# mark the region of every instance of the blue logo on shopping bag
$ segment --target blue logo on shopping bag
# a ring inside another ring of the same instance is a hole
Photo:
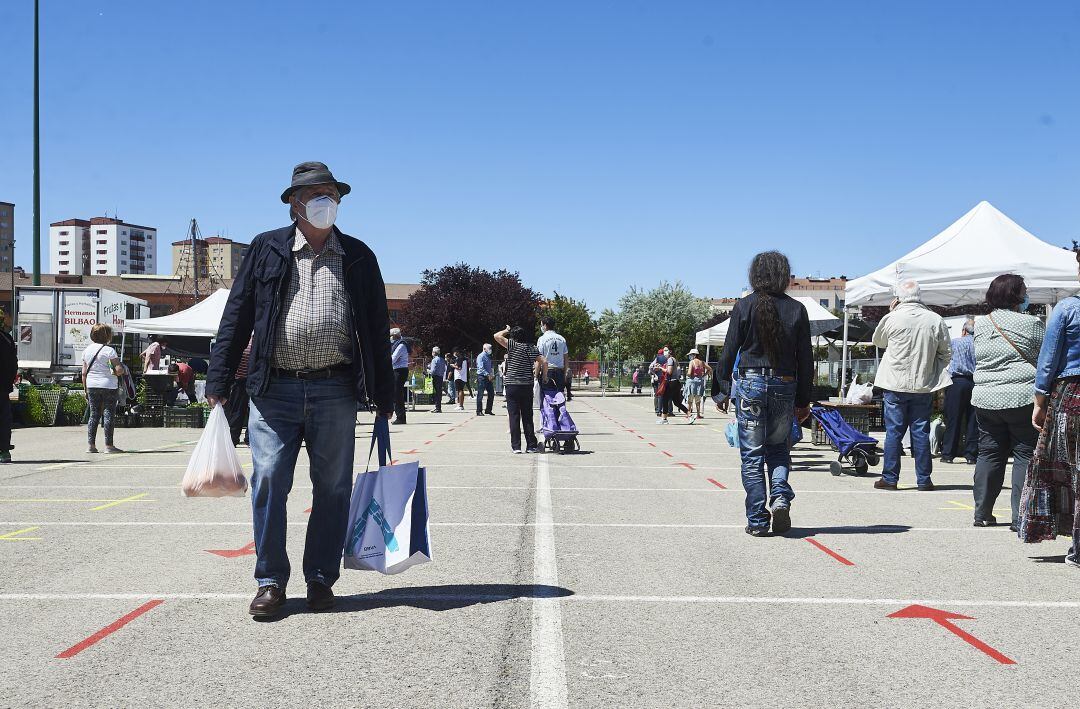
[[[382,533],[386,549],[395,553],[399,547],[393,531],[386,520],[381,507],[373,497],[367,508],[357,521],[353,529],[352,541],[350,545],[353,556],[358,556],[362,550],[358,548],[369,517],[373,520],[380,529]]]

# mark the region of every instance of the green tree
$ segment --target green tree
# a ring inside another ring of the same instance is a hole
[[[571,360],[582,360],[586,358],[590,349],[598,340],[599,334],[596,323],[585,303],[563,295],[556,292],[554,298],[546,303],[543,310],[544,315],[555,318],[556,331],[566,339]]]
[[[693,347],[697,328],[710,316],[710,304],[708,300],[696,297],[679,282],[672,284],[665,281],[649,292],[632,286],[620,299],[618,312],[606,311],[600,317],[599,330],[606,341],[617,337],[625,356],[649,359],[661,346],[668,345],[680,359]]]

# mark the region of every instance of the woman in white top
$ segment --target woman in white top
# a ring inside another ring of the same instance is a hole
[[[97,453],[96,442],[96,435],[99,422],[103,420],[106,453],[117,453],[122,451],[113,445],[113,416],[117,403],[119,382],[118,377],[124,373],[118,354],[109,344],[113,334],[110,326],[98,322],[92,327],[91,336],[92,344],[87,347],[83,354],[82,379],[90,411],[88,426],[88,453]]]
[[[469,385],[468,376],[469,359],[463,356],[458,352],[454,354],[458,362],[455,373],[455,382],[457,402],[457,411],[464,411],[464,405],[466,389]]]

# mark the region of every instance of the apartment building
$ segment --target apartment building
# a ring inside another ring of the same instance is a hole
[[[0,272],[10,272],[13,266],[14,222],[14,204],[0,201]]]
[[[191,278],[208,279],[212,276],[219,279],[232,279],[237,274],[240,264],[249,245],[218,236],[195,240],[193,249],[191,239],[172,242],[173,273],[177,276]]]
[[[50,224],[50,272],[61,275],[80,275],[113,276],[127,274],[156,274],[156,229],[127,223],[115,218],[96,217],[89,220],[71,219]]]

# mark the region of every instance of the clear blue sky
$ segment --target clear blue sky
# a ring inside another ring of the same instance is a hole
[[[297,161],[321,159],[354,188],[340,210],[339,225],[375,248],[388,281],[415,282],[421,269],[458,261],[520,271],[527,284],[549,294],[557,288],[598,308],[612,305],[627,287],[680,278],[702,296],[735,295],[745,282],[744,265],[755,251],[771,246],[788,252],[798,273],[859,275],[893,260],[986,198],[1047,242],[1080,238],[1080,6],[1075,2],[573,2],[239,2],[99,0],[43,0],[43,222],[115,212],[130,222],[156,226],[164,243],[181,238],[192,216],[206,235],[221,232],[241,241],[287,222],[278,197]],[[30,265],[32,1],[5,0],[0,8],[0,199],[17,202],[17,262]]]

